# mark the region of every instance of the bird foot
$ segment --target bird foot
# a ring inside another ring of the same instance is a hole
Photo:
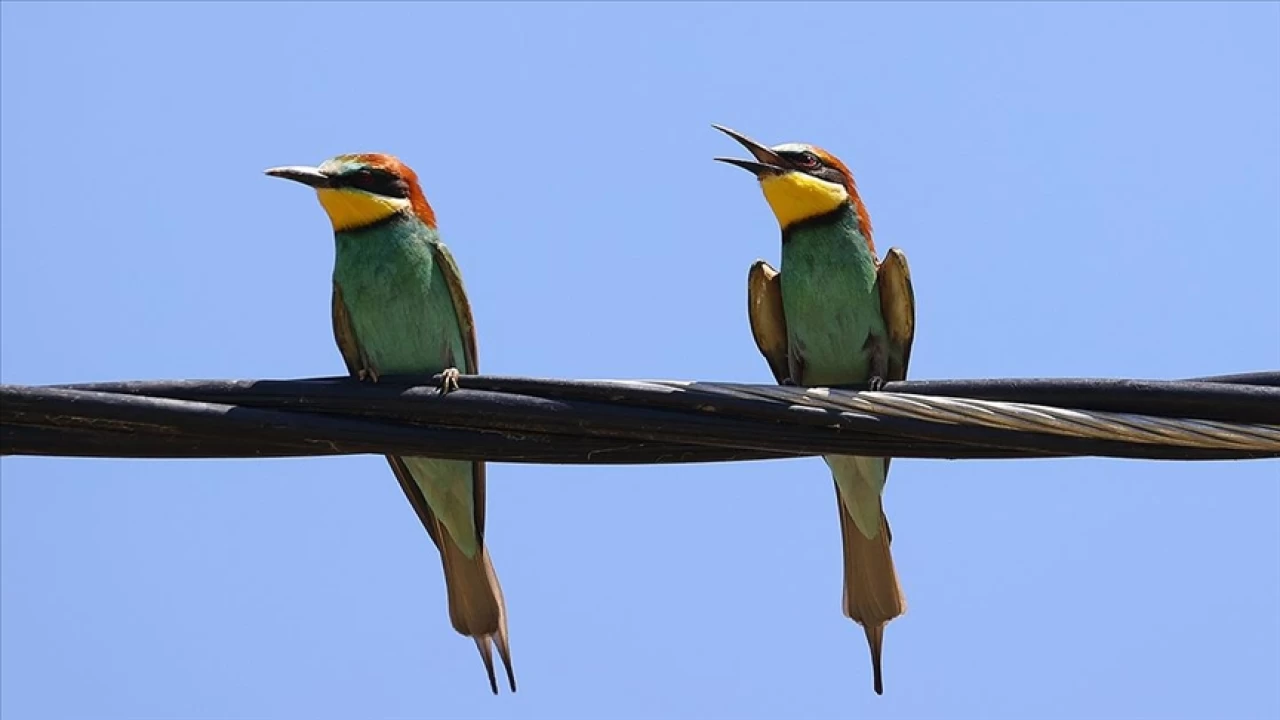
[[[378,382],[378,373],[374,369],[366,367],[358,370],[357,375],[358,380],[363,381],[367,381]]]
[[[792,378],[788,377],[782,380],[780,384],[784,386],[797,386],[797,384]]]
[[[453,391],[459,389],[459,381],[460,373],[457,368],[449,368],[442,371],[439,392],[443,395]]]
[[[868,382],[868,384],[870,391],[877,392],[881,390],[885,383],[884,379],[881,376],[877,375],[871,377]]]

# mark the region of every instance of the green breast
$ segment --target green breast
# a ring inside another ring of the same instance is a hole
[[[466,362],[460,323],[447,283],[435,258],[433,245],[438,239],[434,230],[415,218],[406,218],[365,230],[338,234],[334,281],[341,289],[357,338],[378,374],[434,373],[455,366],[464,373],[474,372]]]
[[[415,218],[404,218],[363,231],[337,233],[334,281],[340,289],[362,351],[379,375],[406,374],[432,375],[452,366],[464,373],[475,372],[466,359],[458,312],[434,250],[437,232]],[[462,552],[473,558],[479,547],[475,516],[474,463],[407,456],[404,461],[426,500]]]
[[[791,350],[804,361],[803,385],[818,385],[862,382],[870,376],[869,359],[866,344],[870,335],[884,336],[885,329],[876,282],[876,270],[872,254],[857,226],[853,212],[848,210],[819,225],[802,226],[788,231],[782,250],[781,289]]]

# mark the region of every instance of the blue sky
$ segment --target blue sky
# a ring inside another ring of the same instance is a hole
[[[340,152],[392,151],[416,169],[465,276],[480,330],[481,368],[490,373],[577,378],[665,378],[769,382],[747,327],[744,284],[752,260],[778,258],[778,230],[752,179],[710,159],[738,148],[709,125],[722,122],[766,142],[814,141],[842,157],[855,171],[881,246],[906,249],[919,308],[912,377],[1179,377],[1280,368],[1280,8],[1276,4],[684,5],[3,4],[0,8],[0,379],[9,384],[160,378],[291,378],[341,373],[327,317],[333,245],[325,216],[308,190],[261,175],[269,165],[315,163]],[[886,501],[909,612],[886,630],[884,697],[874,696],[862,631],[841,616],[838,530],[830,479],[820,459],[657,468],[496,465],[490,469],[488,540],[506,595],[520,693],[490,697],[474,647],[448,627],[438,558],[381,458],[145,462],[10,458],[0,461],[0,714],[7,718],[1095,718],[1265,718],[1280,714],[1280,464],[1090,460],[894,462]]]

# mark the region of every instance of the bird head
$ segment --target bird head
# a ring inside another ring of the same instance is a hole
[[[854,210],[860,229],[870,245],[871,231],[869,216],[859,196],[852,173],[837,157],[820,148],[809,144],[789,143],[767,147],[738,132],[723,126],[712,126],[735,139],[751,153],[755,160],[719,157],[715,160],[738,166],[753,173],[759,181],[766,200],[783,230],[795,224],[832,213],[847,204]]]
[[[267,175],[300,182],[315,189],[321,204],[327,213],[336,232],[355,230],[379,223],[397,215],[414,215],[432,228],[436,227],[435,215],[420,189],[417,177],[413,170],[392,155],[374,153],[338,155],[317,167],[297,166],[276,167],[264,171]]]

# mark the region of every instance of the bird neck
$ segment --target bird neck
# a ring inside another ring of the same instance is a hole
[[[375,255],[408,245],[429,245],[439,241],[439,235],[436,229],[412,214],[398,213],[371,224],[360,227],[335,232],[335,241],[339,256],[352,253],[357,253],[362,256]]]
[[[869,232],[869,225],[865,217],[865,211],[850,202],[845,202],[828,212],[795,222],[785,228],[782,232],[782,241],[784,248],[797,242],[808,245],[814,243],[825,244],[834,243],[836,247],[848,245],[850,250],[860,259],[864,258],[875,264],[875,252]]]

